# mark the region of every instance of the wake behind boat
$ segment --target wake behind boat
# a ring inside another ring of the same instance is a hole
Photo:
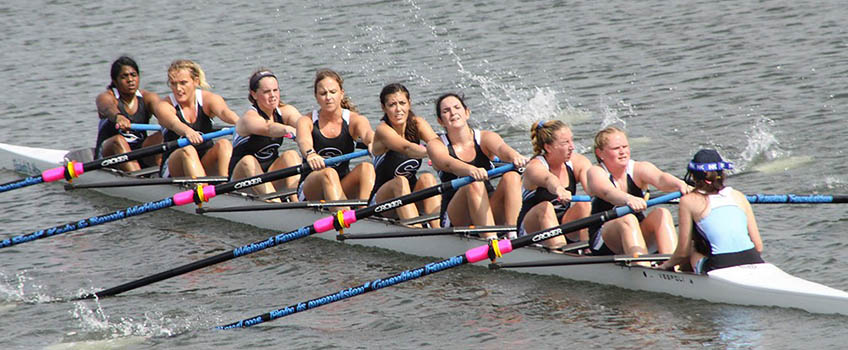
[[[580,281],[585,281],[631,289],[670,294],[687,298],[742,305],[775,306],[801,309],[815,313],[848,315],[848,293],[790,275],[770,264],[745,265],[712,271],[707,275],[663,271],[619,263],[570,265],[566,266],[542,266],[523,269],[519,271],[544,275],[553,275]],[[484,244],[482,240],[471,236],[449,235],[444,236],[350,240],[344,242],[387,249],[414,255],[448,258]],[[19,146],[0,143],[0,167],[31,175],[63,164],[66,160],[91,161],[91,150],[67,151]],[[267,215],[260,212],[215,212],[206,215],[277,231],[293,229],[298,225],[328,216],[328,212],[309,208],[287,210],[274,215]],[[183,189],[173,185],[155,185],[139,187],[117,187],[97,188],[96,191],[115,197],[145,202],[161,199]],[[583,258],[578,255],[555,252],[536,247],[515,250],[497,261],[506,264],[529,261],[548,260],[567,262]],[[412,231],[413,229],[385,219],[367,219],[359,222],[346,229],[346,233],[357,233],[395,231]],[[74,180],[74,185],[118,180],[146,181],[146,179],[129,176],[117,170],[104,168]],[[254,195],[236,192],[217,197],[215,206],[235,206],[259,202]],[[196,210],[190,206],[180,206],[175,209],[194,214]],[[317,237],[335,241],[333,234],[324,234]]]

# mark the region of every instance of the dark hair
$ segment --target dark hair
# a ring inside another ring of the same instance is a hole
[[[249,80],[249,90],[254,92],[258,89],[259,81],[266,77],[272,77],[276,80],[277,79],[273,72],[267,69],[262,68],[258,70],[252,74]],[[248,100],[253,104],[257,103],[250,93],[248,95]]]
[[[531,142],[533,146],[534,157],[540,155],[544,152],[544,146],[554,142],[554,133],[563,128],[568,128],[568,126],[563,122],[559,120],[553,120],[549,121],[541,121],[537,123],[533,123],[531,127]]]
[[[317,93],[317,86],[319,82],[326,78],[330,78],[336,81],[341,89],[344,90],[343,85],[343,80],[339,74],[331,69],[324,68],[317,70],[314,82],[314,92],[312,93]],[[353,112],[358,112],[357,108],[352,102],[346,93],[340,104],[341,108],[347,109]]]
[[[404,138],[409,141],[417,144],[420,140],[418,133],[418,129],[416,117],[410,106],[409,113],[404,131]],[[381,90],[380,95],[381,106],[385,106],[388,96],[395,93],[403,92],[407,99],[407,102],[411,103],[410,94],[407,88],[403,85],[399,83],[394,83],[387,85]],[[388,124],[391,125],[389,121],[388,116],[384,113],[382,120]]]
[[[112,63],[110,75],[111,75],[111,81],[107,88],[115,88],[115,81],[118,77],[123,66],[131,66],[140,76],[140,71],[136,62],[131,58],[127,56],[121,56]]]
[[[437,120],[440,120],[441,113],[440,108],[440,103],[445,99],[449,97],[453,97],[457,98],[465,109],[469,109],[464,101],[464,96],[457,93],[450,92],[442,95],[437,98],[435,102],[436,116]]]

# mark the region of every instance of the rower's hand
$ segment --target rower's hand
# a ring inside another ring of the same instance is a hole
[[[192,130],[188,132],[183,136],[187,139],[194,145],[200,144],[204,142],[202,135],[198,132],[194,130]]]
[[[121,114],[117,114],[116,117],[116,129],[125,130],[123,131],[130,130],[131,126],[131,122],[128,118]]]
[[[529,159],[521,155],[520,155],[513,160],[513,164],[516,170],[524,169],[529,161]]]
[[[555,194],[556,194],[559,201],[563,204],[566,204],[572,201],[572,196],[571,192],[567,190],[564,186],[559,186],[557,189]]]
[[[647,202],[642,198],[630,195],[628,195],[628,200],[626,204],[629,207],[635,212],[639,212],[643,211],[648,208],[647,207]]]
[[[325,162],[323,157],[322,157],[316,153],[311,153],[307,158],[306,160],[312,170],[319,170],[325,168],[326,166]]]
[[[488,178],[488,173],[485,169],[477,167],[474,167],[474,168],[470,170],[467,176],[471,176],[475,181],[480,181],[487,180]]]
[[[678,184],[678,191],[680,191],[681,195],[684,195],[692,191],[693,187],[689,186],[689,185],[682,181],[681,180]]]

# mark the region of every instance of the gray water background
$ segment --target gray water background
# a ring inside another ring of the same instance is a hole
[[[247,109],[247,78],[258,67],[272,68],[280,79],[283,99],[305,113],[316,106],[311,88],[315,69],[331,66],[344,76],[346,92],[374,125],[380,116],[378,93],[384,84],[399,81],[411,89],[414,110],[435,125],[432,102],[441,92],[464,91],[477,126],[498,131],[512,146],[529,155],[528,125],[541,119],[560,118],[572,124],[580,151],[589,154],[592,134],[609,122],[627,127],[635,157],[680,175],[694,150],[715,146],[742,171],[729,184],[747,193],[846,193],[847,182],[843,135],[848,65],[845,3],[834,1],[484,1],[439,1],[163,2],[11,1],[0,6],[0,142],[63,149],[93,146],[97,120],[93,99],[109,83],[109,65],[118,55],[129,54],[140,63],[143,88],[166,95],[166,67],[174,58],[190,58],[201,63],[215,91],[240,115]],[[428,263],[430,259],[307,239],[97,303],[47,302],[139,278],[268,236],[263,230],[166,211],[4,250],[0,266],[0,347],[5,349],[126,348],[208,349],[335,348],[466,348],[484,346],[534,348],[663,348],[755,349],[842,348],[847,341],[843,316],[814,315],[795,310],[722,305],[551,278],[462,267],[245,330],[218,333],[209,328]],[[755,206],[765,245],[764,257],[791,274],[848,290],[845,211],[842,205]],[[89,192],[65,193],[59,184],[35,186],[0,196],[0,223],[8,236],[126,207],[128,202]],[[0,183],[20,177],[2,170]]]

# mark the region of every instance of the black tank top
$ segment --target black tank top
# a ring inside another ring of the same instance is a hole
[[[314,109],[312,114],[313,124],[312,136],[313,142],[313,147],[317,154],[325,158],[337,157],[346,154],[351,153],[355,151],[355,142],[349,131],[349,127],[350,111],[347,109],[343,109],[342,118],[342,125],[340,133],[336,138],[326,138],[320,131],[318,116],[318,111]],[[343,178],[350,172],[349,165],[350,161],[344,161],[332,167],[338,173],[339,179]],[[302,183],[312,170],[307,167],[300,179]],[[307,163],[304,158],[303,163]]]
[[[557,196],[549,191],[544,187],[538,187],[533,190],[522,189],[522,206],[517,221],[520,226],[527,212],[536,205],[543,202],[549,202],[557,200]],[[574,174],[571,162],[565,162],[569,183],[566,188],[572,195],[576,194],[576,178]],[[564,212],[570,208],[571,202],[564,204],[558,202],[555,206],[559,211]],[[541,155],[536,157],[542,161],[546,168],[550,168],[545,157]]]
[[[627,166],[627,193],[634,196],[642,198],[644,197],[644,192],[635,183],[632,178],[634,162],[631,160]],[[615,206],[599,197],[595,197],[592,202],[591,214],[607,211],[615,207]],[[594,224],[589,227],[590,239],[590,246],[593,248],[599,234],[599,230],[602,224]],[[645,217],[643,213],[639,212],[640,213],[632,213],[627,215],[635,215],[640,223]],[[609,178],[612,183],[615,184],[613,176],[609,173]],[[602,163],[602,167],[606,170]]]
[[[494,166],[490,159],[484,153],[480,145],[480,132],[473,129],[475,156],[471,162],[466,162],[467,164],[490,171]],[[441,209],[440,216],[443,217],[452,198],[457,190],[453,190],[442,193]],[[440,135],[442,141],[447,147],[451,157],[461,160],[457,155],[446,133]],[[454,174],[444,171],[439,171],[438,174],[442,183],[449,182],[459,177]],[[485,185],[488,192],[495,190],[490,181],[486,180]]]
[[[421,166],[421,158],[411,158],[402,153],[391,150],[387,150],[384,154],[375,157],[373,161],[376,173],[375,182],[370,198],[373,198],[377,191],[382,185],[396,177],[401,176],[406,177],[409,183],[410,189],[414,188],[417,182],[416,175]],[[420,140],[408,140],[408,141],[420,144]],[[382,121],[390,126],[388,122],[384,119]]]
[[[202,91],[198,88],[195,93],[196,95],[196,105],[197,115],[194,123],[188,123],[184,118],[181,107],[172,94],[169,97],[176,111],[176,115],[179,120],[193,129],[201,133],[208,133],[213,131],[212,122],[211,118],[203,112]],[[198,153],[198,156],[202,158],[205,153],[213,146],[215,140],[209,140],[197,145],[193,145]],[[179,139],[180,135],[173,131],[166,129],[163,135],[164,141],[169,142]],[[163,154],[163,160],[162,164],[165,165],[168,158],[174,149]]]
[[[246,155],[250,155],[254,156],[261,166],[262,170],[266,173],[271,165],[279,156],[278,150],[284,141],[284,137],[278,137],[274,138],[260,135],[254,135],[242,136],[235,134],[233,141],[233,153],[229,165],[229,173],[232,177],[233,170],[238,162]],[[282,117],[278,108],[274,108],[273,122],[283,124]],[[255,104],[251,107],[257,111],[260,116],[266,120],[272,119]]]
[[[107,118],[104,118],[99,121],[97,138],[95,148],[95,157],[100,157],[100,149],[103,142],[107,139],[119,134],[125,138],[133,151],[141,147],[147,136],[146,131],[120,130],[116,128],[116,123],[111,121]],[[112,88],[113,93],[119,101],[118,106],[120,113],[128,118],[131,123],[148,124],[153,113],[148,111],[140,91],[136,90],[135,98],[138,108],[134,114],[129,114],[126,110],[124,104],[120,102],[120,94],[116,88]]]

